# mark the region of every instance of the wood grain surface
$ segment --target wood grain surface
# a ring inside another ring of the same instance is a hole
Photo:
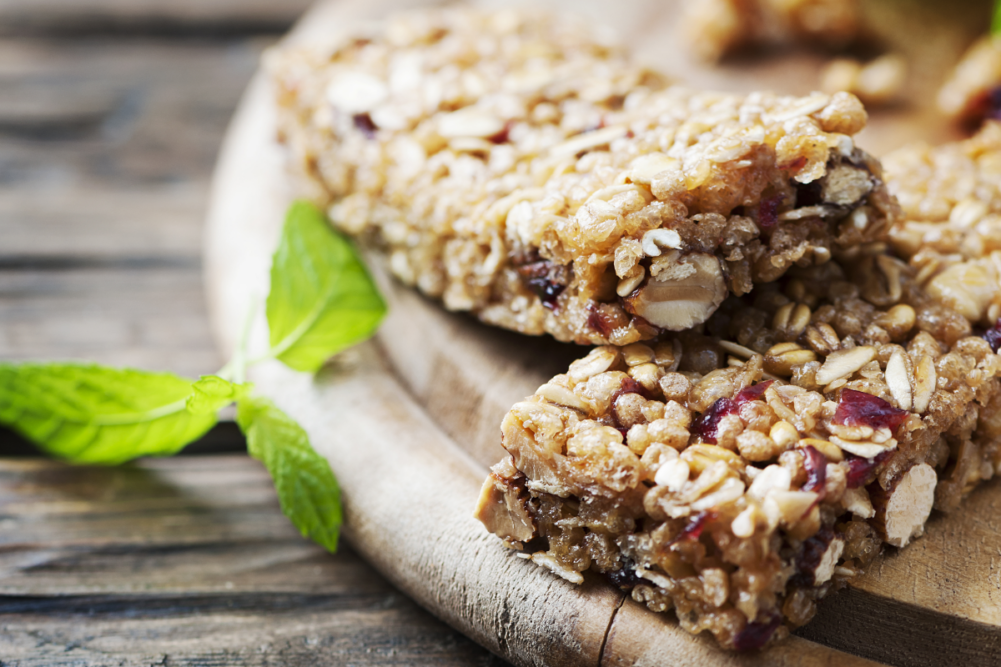
[[[40,460],[0,461],[0,660],[4,665],[37,666],[188,665],[192,666],[275,665],[499,665],[504,664],[430,616],[378,576],[347,546],[334,556],[299,536],[280,512],[267,471],[245,455],[154,460],[116,468],[81,468]]]

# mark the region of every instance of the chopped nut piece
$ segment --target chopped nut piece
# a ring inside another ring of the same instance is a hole
[[[919,413],[924,413],[927,409],[937,385],[937,375],[934,360],[929,356],[924,356],[918,363],[915,374],[915,385],[913,405],[913,409]]]
[[[764,366],[765,370],[776,375],[783,376],[790,376],[796,368],[810,362],[816,361],[817,357],[813,351],[804,349],[794,343],[784,343],[771,347],[764,358]]]
[[[565,387],[551,383],[544,384],[536,391],[536,395],[558,404],[584,411],[589,411],[589,406],[583,400],[578,397],[571,391]]]
[[[932,466],[922,463],[910,468],[888,492],[878,487],[879,495],[871,500],[876,510],[874,524],[889,544],[898,547],[903,547],[913,538],[921,535],[934,503],[937,476]]]
[[[846,510],[863,519],[869,519],[876,515],[868,494],[864,488],[859,487],[857,488],[847,488],[842,497],[842,503]]]
[[[680,331],[704,322],[721,304],[728,293],[719,262],[715,257],[701,253],[694,253],[678,259],[676,271],[662,273],[655,278],[650,279],[638,292],[626,300],[629,310],[652,324],[671,331]]]
[[[493,474],[484,482],[474,515],[488,530],[504,539],[516,542],[524,542],[533,538],[536,531],[534,523],[526,507],[527,492],[523,498],[518,489],[509,481]]]
[[[690,472],[688,464],[684,460],[678,459],[668,461],[660,466],[655,477],[655,483],[660,486],[664,486],[670,490],[676,492],[680,491],[689,478]]]
[[[851,349],[832,352],[827,358],[816,375],[816,382],[821,385],[827,385],[834,381],[845,377],[857,371],[875,358],[876,352],[875,348],[871,346],[861,346]]]
[[[642,239],[642,247],[645,254],[650,257],[657,257],[661,255],[661,248],[676,249],[683,249],[683,243],[680,236],[677,231],[668,229],[661,228],[648,231],[644,235]]]
[[[814,571],[814,585],[820,585],[825,583],[831,579],[834,573],[835,567],[843,552],[844,548],[844,541],[838,537],[832,540],[823,554],[819,563]]]
[[[912,405],[912,394],[904,354],[900,349],[894,351],[887,363],[885,375],[887,384],[899,408],[909,410]]]

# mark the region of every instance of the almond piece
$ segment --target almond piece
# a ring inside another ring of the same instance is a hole
[[[877,484],[870,486],[870,497],[876,514],[871,522],[873,526],[886,542],[897,547],[902,547],[908,544],[910,540],[923,534],[925,523],[931,512],[934,500],[937,477],[935,471],[930,465],[922,463],[912,467],[904,474],[889,491],[883,489]]]
[[[648,280],[646,284],[625,300],[627,310],[643,318],[655,326],[672,331],[684,330],[702,323],[718,308],[728,293],[720,262],[715,256],[703,253],[692,253],[679,257],[671,270],[663,271]]]
[[[830,541],[813,570],[813,586],[819,586],[829,581],[832,577],[834,573],[836,565],[844,550],[845,544],[843,539],[835,537]]]
[[[535,535],[536,529],[526,506],[527,496],[522,498],[517,487],[506,480],[493,473],[488,476],[483,485],[474,515],[491,532],[505,540],[524,542],[532,539]]]
[[[839,379],[848,377],[874,359],[876,355],[876,349],[872,346],[861,346],[849,349],[833,352],[828,356],[823,365],[816,373],[816,382],[821,385],[827,385]]]

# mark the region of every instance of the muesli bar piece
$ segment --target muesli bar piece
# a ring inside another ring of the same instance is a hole
[[[835,264],[792,272],[778,283],[760,286],[749,297],[731,297],[700,332],[677,333],[647,344],[598,347],[512,408],[502,425],[503,445],[511,455],[495,466],[485,483],[477,509],[478,518],[520,555],[577,584],[586,570],[599,572],[656,612],[674,609],[683,628],[695,634],[708,629],[724,648],[758,649],[812,619],[817,601],[861,572],[886,545],[902,547],[921,534],[932,507],[949,512],[979,482],[1001,472],[1001,360],[984,338],[972,334],[969,320],[929,299],[909,278],[906,265],[888,255],[865,255],[843,269]]]
[[[863,128],[867,115],[857,99],[846,94],[781,97],[763,93],[740,96],[671,87],[575,22],[529,13],[485,14],[453,7],[397,17],[382,34],[354,41],[328,52],[276,51],[268,62],[277,84],[281,132],[294,165],[339,228],[385,249],[392,273],[455,310],[470,310],[484,321],[528,334],[548,333],[565,342],[626,344],[703,323],[729,293],[744,294],[756,283],[775,280],[791,266],[821,263],[847,248],[883,237],[896,208],[881,181],[879,163],[855,147],[851,135]]]
[[[990,121],[972,138],[933,147],[922,143],[899,149],[885,158],[887,184],[901,204],[903,215],[891,229],[890,240],[896,254],[907,259],[915,272],[917,282],[936,300],[956,310],[982,328],[995,330],[992,344],[996,350],[1001,343],[1001,297],[998,287],[1001,282],[1001,122]]]
[[[685,4],[683,18],[685,28],[682,32],[688,39],[694,51],[704,59],[714,61],[743,48],[755,46],[786,46],[794,44],[835,48],[844,47],[856,39],[862,28],[860,7],[857,0],[688,0]]]

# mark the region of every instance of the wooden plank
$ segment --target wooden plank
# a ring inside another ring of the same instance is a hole
[[[251,40],[227,40],[215,43],[177,44],[159,41],[58,43],[26,40],[0,40],[0,215],[5,231],[0,257],[72,255],[97,256],[199,256],[207,183],[224,128],[255,66],[265,43]]]
[[[237,31],[285,30],[312,3],[308,0],[286,0],[282,2],[270,2],[266,0],[210,0],[202,2],[189,0],[1,0],[0,8],[0,31],[12,34],[28,32],[74,34],[119,30],[131,32],[142,31],[164,34],[193,32],[211,30],[231,33]]]
[[[16,269],[0,270],[0,359],[77,359],[157,370],[168,370],[192,377],[216,371],[223,363],[211,340],[205,309],[201,273],[196,259],[164,262],[149,268],[110,265],[56,270]]]
[[[431,617],[392,588],[347,546],[334,556],[302,538],[280,512],[268,474],[259,464],[243,455],[148,460],[117,468],[72,467],[45,460],[0,461],[0,655],[5,664],[24,665],[257,665],[281,663],[285,665],[402,664],[431,665],[504,664]]]

